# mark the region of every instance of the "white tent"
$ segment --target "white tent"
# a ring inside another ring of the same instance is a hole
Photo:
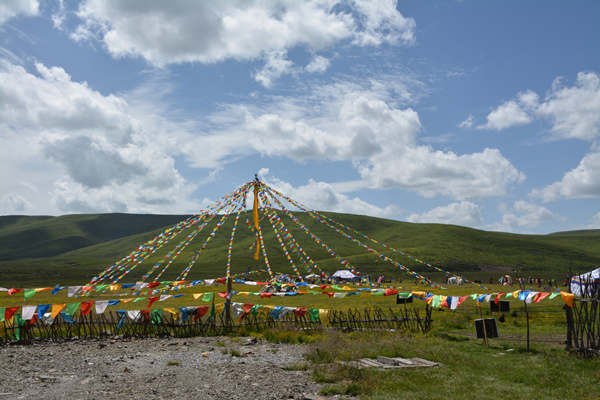
[[[316,274],[312,273],[312,274],[307,275],[306,274],[305,279],[316,279],[320,278],[320,276]]]
[[[338,270],[331,276],[335,278],[346,279],[355,279],[356,277],[356,275],[351,272],[347,270]]]
[[[600,290],[600,267],[587,273],[572,277],[570,284],[571,292],[578,296],[583,296],[588,297],[595,296]]]

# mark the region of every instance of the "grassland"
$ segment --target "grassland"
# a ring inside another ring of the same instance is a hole
[[[273,341],[312,343],[305,364],[296,368],[310,371],[314,379],[325,384],[323,394],[350,394],[372,399],[407,398],[431,399],[564,398],[594,399],[600,397],[600,360],[580,360],[562,350],[566,327],[562,301],[559,297],[528,306],[533,352],[524,353],[526,320],[522,302],[511,300],[511,313],[505,313],[499,325],[500,338],[491,340],[489,348],[474,337],[473,320],[481,315],[501,317],[484,304],[481,309],[469,298],[457,311],[433,310],[433,330],[426,335],[407,336],[382,332],[339,333],[326,331],[315,335],[290,332],[260,332],[254,333]],[[331,217],[379,240],[449,270],[463,273],[471,279],[495,277],[518,266],[524,275],[561,278],[570,270],[585,271],[600,263],[600,230],[564,232],[547,235],[521,235],[483,231],[450,225],[414,224],[354,215],[326,213]],[[0,217],[0,286],[29,287],[50,286],[56,284],[80,284],[161,231],[161,227],[174,223],[186,216],[135,216],[113,214],[55,217]],[[372,276],[384,273],[387,277],[404,280],[392,283],[401,291],[428,290],[400,272],[301,212],[297,217],[340,255]],[[236,295],[234,302],[344,310],[350,307],[397,307],[394,296],[353,296],[339,299],[321,295],[263,298],[251,295]],[[213,278],[224,274],[232,221],[227,221],[204,251],[188,279]],[[442,363],[439,368],[392,371],[357,370],[337,362],[378,355],[424,358]],[[11,296],[0,292],[0,306],[45,304],[138,297],[133,291],[122,290],[81,298],[67,298],[64,290],[55,296],[42,291],[25,302],[22,294]],[[237,273],[264,267],[252,259],[253,235],[242,225],[234,241],[232,270]],[[299,242],[323,269],[333,272],[340,264],[286,219],[286,223]],[[184,297],[154,303],[152,308],[178,307],[207,304],[192,298],[191,293],[225,291],[224,286],[200,286],[179,291]],[[271,265],[275,271],[291,271],[266,220],[261,221]],[[211,231],[209,225],[163,276],[167,280],[176,278]],[[488,285],[487,291],[474,284],[434,291],[446,295],[509,291],[519,289]],[[133,272],[126,281],[133,282],[190,232],[183,232],[172,243]],[[442,274],[432,272],[412,260],[374,246],[378,250],[435,279],[442,279]],[[111,310],[147,308],[147,300],[117,304]],[[258,291],[256,286],[234,285],[234,290],[242,292]],[[410,306],[422,311],[425,303],[416,299]],[[220,305],[224,300],[217,296],[215,302]]]
[[[486,279],[518,267],[527,275],[563,278],[568,271],[585,271],[600,263],[600,230],[564,232],[547,235],[524,235],[477,230],[453,225],[433,224],[416,224],[357,215],[325,213],[333,218],[374,238],[451,271],[459,271],[472,279]],[[142,243],[160,232],[160,228],[182,220],[185,216],[132,215],[127,214],[92,214],[55,217],[0,217],[0,286],[35,286],[82,283]],[[407,278],[397,268],[384,262],[360,247],[302,213],[297,213],[298,218],[341,256],[359,267],[362,272],[374,275],[382,274],[394,278]],[[188,278],[195,279],[222,276],[225,267],[227,248],[233,222],[231,219],[226,222],[206,248]],[[239,226],[233,246],[232,270],[240,272],[265,267],[251,258],[254,235],[244,226]],[[340,264],[288,219],[283,219],[298,241],[322,268],[329,271],[339,268]],[[275,271],[290,272],[291,268],[278,245],[268,220],[264,217],[261,222],[270,263]],[[189,262],[194,252],[199,250],[214,225],[213,221],[166,272],[164,279],[174,279]],[[190,232],[182,232],[171,244],[130,274],[129,281],[136,280]],[[442,279],[441,274],[430,271],[413,260],[390,252],[379,246],[372,246],[402,263],[435,279]],[[245,224],[244,216],[240,224]]]

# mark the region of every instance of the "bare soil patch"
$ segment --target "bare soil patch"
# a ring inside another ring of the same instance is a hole
[[[284,344],[274,344],[251,338],[198,337],[183,339],[163,339],[75,340],[62,343],[35,343],[29,346],[0,346],[0,398],[91,399],[196,399],[316,399],[321,386],[312,380],[309,371],[298,367],[305,363],[303,356],[307,346]]]

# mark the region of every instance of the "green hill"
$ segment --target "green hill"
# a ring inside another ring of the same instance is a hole
[[[585,271],[600,263],[600,230],[563,232],[547,235],[525,235],[483,231],[454,225],[409,223],[357,215],[325,213],[336,220],[354,228],[382,242],[451,271],[462,272],[471,279],[489,279],[517,267],[528,275],[562,278],[569,271]],[[158,233],[162,227],[171,225],[187,217],[174,215],[91,214],[54,217],[0,217],[0,286],[27,286],[80,283],[86,281],[109,265]],[[302,213],[295,214],[316,235],[329,245],[341,256],[360,268],[361,272],[406,278],[398,268],[382,261],[354,243]],[[203,251],[187,279],[223,276],[227,261],[227,248],[233,224],[231,216]],[[252,259],[254,236],[246,226],[246,220],[244,215],[237,230],[232,253],[232,270],[238,272],[261,268],[265,265]],[[340,267],[339,262],[317,245],[287,217],[283,217],[285,223],[301,245],[324,270],[332,271]],[[261,223],[269,260],[274,271],[291,271],[290,265],[282,252],[268,220],[263,217]],[[199,250],[215,224],[213,220],[163,275],[163,279],[175,279],[188,264],[194,252]],[[137,279],[192,231],[182,233],[160,252],[145,262],[128,276],[127,282]],[[442,279],[442,274],[433,272],[412,260],[363,240],[367,244],[404,264],[436,279]]]

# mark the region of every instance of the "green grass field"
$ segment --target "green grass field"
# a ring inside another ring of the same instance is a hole
[[[569,271],[586,271],[600,264],[600,230],[564,232],[547,235],[523,235],[484,231],[451,225],[433,224],[416,224],[357,215],[324,213],[329,216],[374,238],[448,270],[462,273],[469,278],[486,280],[517,267],[526,275],[561,278]],[[82,283],[159,232],[160,228],[185,218],[185,216],[170,216],[115,214],[73,215],[57,217],[0,217],[0,286],[38,286]],[[395,267],[382,261],[359,246],[302,213],[296,213],[299,219],[339,254],[358,267],[363,272],[374,276],[382,274],[395,279],[408,277]],[[227,247],[233,222],[231,217],[216,235],[192,270],[189,279],[211,278],[224,275]],[[265,264],[255,262],[251,256],[255,236],[247,229],[243,216],[233,246],[232,271],[239,272],[263,268]],[[339,262],[318,246],[287,217],[283,217],[287,227],[323,270],[333,271],[341,267]],[[261,220],[269,259],[274,271],[289,272],[291,268],[284,256],[267,219]],[[168,280],[176,278],[212,230],[214,220],[175,262],[163,277]],[[185,237],[190,232],[183,232],[159,253],[130,274],[127,281],[134,281]],[[412,268],[435,279],[442,279],[443,275],[429,270],[410,259],[390,252],[379,246],[372,247]]]
[[[373,399],[429,399],[566,398],[595,399],[600,397],[600,360],[580,360],[564,350],[566,323],[561,296],[528,306],[533,352],[524,353],[526,322],[523,302],[512,299],[510,313],[491,313],[487,302],[479,308],[470,298],[457,310],[434,309],[432,331],[426,334],[405,335],[391,332],[315,333],[269,331],[253,333],[274,341],[311,343],[305,364],[289,368],[309,369],[315,380],[324,384],[323,395],[344,394]],[[570,271],[587,271],[600,262],[600,230],[563,232],[546,235],[522,235],[484,231],[449,225],[408,223],[355,215],[326,213],[331,217],[370,236],[422,259],[473,279],[495,278],[517,267],[524,275],[561,279]],[[163,226],[177,222],[186,216],[138,216],[112,214],[108,215],[76,215],[60,217],[0,217],[0,287],[41,287],[84,283],[104,268],[159,232]],[[384,273],[400,291],[424,290],[446,295],[504,292],[519,289],[486,284],[487,290],[474,285],[435,290],[419,285],[392,265],[386,263],[301,212],[297,217],[339,254],[371,277]],[[376,306],[395,309],[395,296],[352,296],[339,299],[321,295],[262,298],[252,295],[236,295],[233,302],[329,309],[344,309]],[[224,276],[232,220],[225,223],[194,266],[188,280]],[[359,370],[337,363],[376,355],[426,358],[443,364],[438,368],[394,371]],[[54,296],[44,291],[25,301],[22,293],[10,296],[0,291],[0,307],[130,298],[138,297],[131,289],[79,298],[67,298],[65,290]],[[264,268],[263,264],[252,259],[254,237],[245,226],[239,226],[233,248],[232,271],[239,272]],[[301,245],[325,271],[335,271],[341,265],[287,219],[283,220]],[[152,309],[208,304],[193,298],[192,293],[225,292],[222,286],[199,286],[178,291],[183,297],[153,303]],[[273,271],[290,272],[290,268],[266,220],[261,222]],[[481,316],[503,318],[498,323],[500,338],[490,340],[489,347],[474,337],[474,320]],[[163,280],[174,280],[211,231],[209,225],[163,276]],[[131,273],[123,282],[134,282],[187,235],[188,230]],[[372,246],[434,280],[443,280],[443,274],[431,271],[409,258],[397,255],[377,246]],[[144,301],[121,303],[109,310],[145,309],[148,302]],[[242,292],[259,291],[258,287],[235,284],[234,290]],[[426,303],[416,298],[409,307],[423,311]],[[215,300],[220,309],[224,300],[216,295]],[[254,279],[265,280],[266,276],[257,275]]]

